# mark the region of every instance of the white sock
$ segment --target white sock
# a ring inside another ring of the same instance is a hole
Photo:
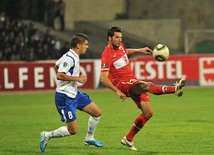
[[[94,117],[90,116],[88,122],[88,128],[85,140],[94,140],[94,134],[98,125],[100,117]]]
[[[63,126],[55,130],[48,132],[46,132],[46,136],[50,138],[55,138],[59,137],[70,136],[70,133],[68,131],[67,126]]]

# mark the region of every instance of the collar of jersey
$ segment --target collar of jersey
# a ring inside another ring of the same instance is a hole
[[[75,56],[78,57],[80,56],[71,49],[69,49],[69,52]]]

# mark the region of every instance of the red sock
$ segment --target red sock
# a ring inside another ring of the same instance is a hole
[[[131,142],[132,142],[134,137],[140,130],[141,128],[142,130],[142,128],[148,120],[149,119],[145,118],[141,113],[141,115],[137,117],[132,127],[129,132],[126,136],[127,140]]]
[[[149,92],[156,95],[167,94],[175,93],[175,86],[167,86],[157,85],[151,84],[149,90]]]

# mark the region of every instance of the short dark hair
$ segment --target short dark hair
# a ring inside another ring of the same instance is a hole
[[[112,26],[108,29],[107,34],[107,40],[109,36],[110,37],[113,37],[115,32],[121,32],[122,34],[122,31],[120,27],[116,26]]]
[[[86,34],[80,33],[75,34],[72,38],[71,43],[71,48],[75,48],[77,45],[77,44],[81,43],[80,44],[84,42],[86,41],[84,40],[88,40],[88,38]]]

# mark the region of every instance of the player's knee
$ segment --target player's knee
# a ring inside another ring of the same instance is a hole
[[[93,110],[93,112],[88,113],[93,117],[100,117],[102,113],[100,109],[98,108],[97,108]]]
[[[149,120],[153,115],[153,114],[152,110],[151,112],[144,113],[144,117]]]
[[[150,85],[153,83],[149,82],[143,82],[141,85],[142,89],[147,92],[149,91]]]
[[[99,112],[94,113],[93,117],[100,117],[102,115],[101,111],[97,111]]]
[[[142,81],[132,86],[131,89],[132,93],[137,94],[138,95],[149,91],[150,85],[153,83],[149,82],[146,82]]]
[[[68,132],[72,135],[73,135],[77,134],[78,130],[78,127],[76,126],[68,126]]]
[[[76,128],[71,128],[73,129],[68,129],[68,132],[71,134],[69,135],[74,135],[78,133],[78,129]]]

